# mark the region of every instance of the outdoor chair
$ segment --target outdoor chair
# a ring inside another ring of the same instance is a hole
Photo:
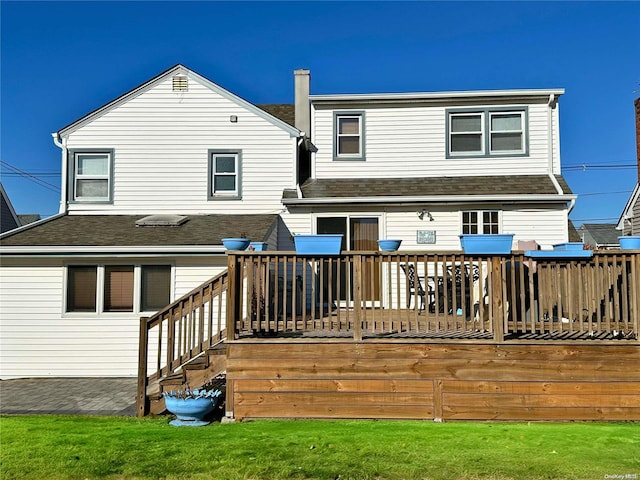
[[[425,297],[428,293],[430,305],[435,294],[430,284],[428,287],[428,292],[425,291],[420,277],[415,274],[415,265],[411,264],[400,264],[400,266],[404,272],[407,278],[407,308],[410,309],[412,298],[417,296],[420,302],[419,309],[421,311],[425,309]]]

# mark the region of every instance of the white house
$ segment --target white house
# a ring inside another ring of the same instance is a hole
[[[344,249],[372,251],[378,238],[400,238],[405,250],[459,250],[459,233],[515,233],[515,240],[534,240],[543,246],[568,241],[568,214],[576,198],[560,175],[558,104],[562,89],[354,95],[309,95],[309,71],[295,71],[296,105],[254,105],[179,64],[56,132],[53,139],[61,151],[63,177],[60,214],[1,236],[0,297],[0,377],[55,376],[132,376],[136,374],[139,317],[150,314],[227,268],[222,238],[245,235],[253,240],[268,242],[269,249],[292,250],[292,233],[345,233]]]
[[[636,139],[638,180],[621,214],[616,228],[621,231],[619,235],[640,235],[640,97],[634,101]]]

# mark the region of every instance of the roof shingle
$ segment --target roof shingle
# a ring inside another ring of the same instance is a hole
[[[4,247],[13,246],[146,246],[185,246],[222,245],[222,238],[245,236],[254,241],[265,241],[275,226],[278,216],[274,214],[252,215],[217,215],[189,215],[189,220],[180,226],[140,227],[134,223],[147,215],[66,215],[27,229],[3,237],[0,244]]]

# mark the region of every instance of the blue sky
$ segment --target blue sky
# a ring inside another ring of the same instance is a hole
[[[571,217],[576,224],[616,222],[637,179],[633,101],[640,93],[640,2],[179,2],[167,1],[123,2],[33,2],[4,0],[0,3],[1,39],[1,180],[18,213],[56,214],[59,208],[60,152],[49,135],[179,62],[253,103],[292,103],[294,68],[310,68],[312,94],[535,88],[566,88],[566,94],[560,99],[561,155],[565,178],[580,197]],[[43,184],[16,174],[16,168],[39,179]]]

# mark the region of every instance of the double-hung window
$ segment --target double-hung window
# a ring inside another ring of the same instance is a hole
[[[364,160],[365,156],[364,131],[364,112],[343,112],[345,113],[336,112],[334,115],[334,159],[339,160]]]
[[[72,182],[71,200],[79,202],[107,202],[111,201],[113,151],[71,151],[72,165]]]
[[[466,109],[462,110],[452,109],[447,111],[447,158],[470,157],[513,156],[523,156],[528,154],[527,123],[527,108],[520,108],[501,107],[497,108]]]
[[[66,312],[92,312],[96,313],[109,312],[153,312],[169,304],[171,299],[171,265],[69,265],[67,269],[66,296]]]
[[[490,112],[490,154],[507,154],[511,153],[520,154],[524,152],[524,112]]]
[[[241,152],[237,151],[231,151],[209,150],[210,157],[209,162],[210,177],[209,182],[209,198],[240,198],[240,180]]]
[[[498,211],[462,211],[462,234],[497,234],[500,232],[499,213]]]

